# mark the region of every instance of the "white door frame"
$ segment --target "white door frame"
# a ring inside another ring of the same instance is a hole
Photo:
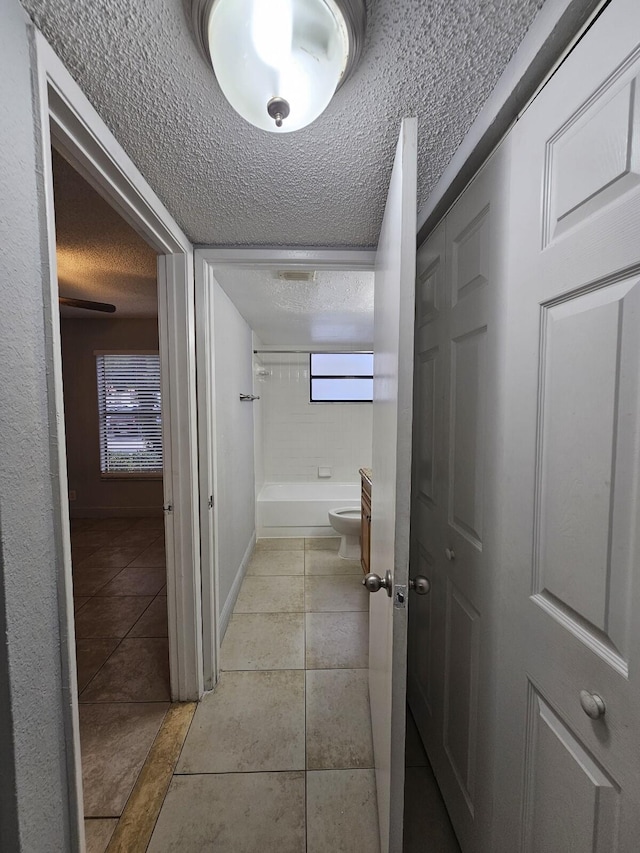
[[[375,250],[345,249],[289,249],[247,248],[225,249],[210,247],[199,247],[194,252],[197,326],[196,331],[200,479],[201,485],[200,518],[201,542],[204,677],[205,689],[213,689],[219,677],[220,620],[218,610],[218,566],[216,544],[220,508],[216,499],[216,442],[214,354],[213,328],[210,322],[212,282],[215,268],[227,266],[261,269],[329,270],[352,271],[375,271]],[[213,507],[208,506],[210,495],[214,496]]]
[[[162,389],[169,388],[169,399],[164,410],[165,447],[171,462],[164,470],[165,500],[173,506],[172,523],[167,524],[168,567],[168,599],[171,693],[174,700],[198,699],[203,693],[200,584],[194,329],[193,252],[191,244],[82,93],[42,35],[37,30],[34,36],[42,170],[46,210],[44,254],[49,263],[49,286],[43,294],[45,318],[47,363],[51,364],[49,418],[54,464],[53,472],[61,650],[68,775],[67,779],[74,850],[84,850],[84,839],[78,705],[63,393],[51,145],[55,146],[75,168],[159,254],[158,283],[161,361],[164,375]]]

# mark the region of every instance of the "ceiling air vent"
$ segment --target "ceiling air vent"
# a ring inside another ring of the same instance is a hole
[[[294,270],[278,270],[277,275],[278,279],[291,282],[315,282],[316,278],[316,271]]]

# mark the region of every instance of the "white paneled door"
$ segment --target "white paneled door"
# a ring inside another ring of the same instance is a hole
[[[510,804],[512,820],[498,850],[534,853],[630,853],[640,846],[640,56],[640,4],[635,0],[614,0],[513,129],[513,229],[509,331],[510,415],[505,448],[513,499],[506,508],[505,632],[502,640],[503,714],[504,757],[502,766],[503,804]]]
[[[404,119],[402,124],[376,257],[375,283],[372,524],[371,529],[371,571],[383,579],[388,571],[389,597],[384,586],[370,597],[370,693],[381,845],[381,853],[401,853],[404,797],[404,766],[407,625],[406,601],[408,578],[411,471],[411,446],[416,210],[417,126],[416,119]]]
[[[412,573],[424,575],[430,582],[429,595],[409,598],[408,699],[464,853],[487,849],[492,809],[491,779],[495,738],[493,732],[495,669],[493,662],[497,589],[495,568],[497,499],[495,476],[501,445],[496,427],[499,409],[497,388],[502,365],[500,328],[507,282],[503,263],[508,205],[510,146],[507,139],[488,161],[419,251],[417,260]]]

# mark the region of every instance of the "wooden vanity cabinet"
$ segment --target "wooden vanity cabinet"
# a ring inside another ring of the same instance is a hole
[[[363,471],[361,471],[361,481],[362,485],[361,490],[361,564],[364,574],[370,573],[370,541],[371,519],[371,481],[369,476]]]

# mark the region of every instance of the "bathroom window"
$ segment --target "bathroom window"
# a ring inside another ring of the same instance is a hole
[[[102,477],[161,476],[163,467],[160,368],[158,353],[133,352],[129,353],[96,353],[100,452],[100,468]]]
[[[373,353],[311,353],[310,358],[310,402],[373,402]]]

